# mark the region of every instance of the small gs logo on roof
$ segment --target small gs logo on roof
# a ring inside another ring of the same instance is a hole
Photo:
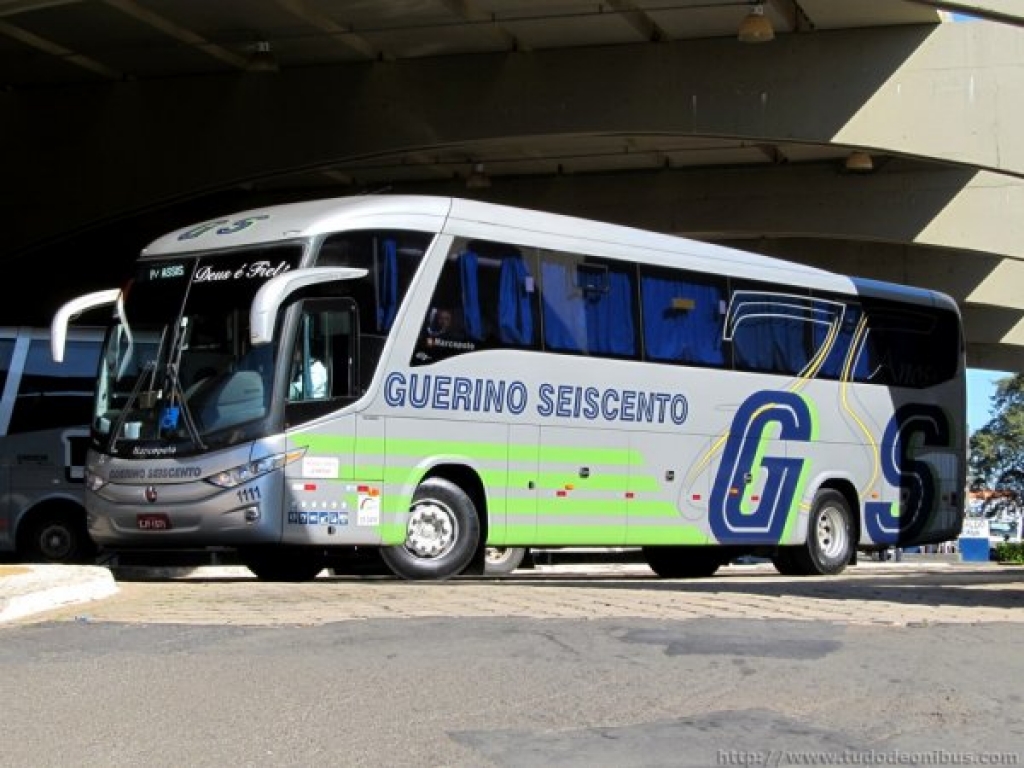
[[[228,235],[236,233],[252,226],[255,222],[268,219],[270,215],[257,215],[234,220],[222,219],[198,225],[185,231],[178,236],[178,241],[195,239],[212,230],[218,235]]]

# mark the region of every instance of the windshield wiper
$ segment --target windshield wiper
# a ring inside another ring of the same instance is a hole
[[[108,444],[108,452],[114,453],[121,432],[127,420],[128,415],[139,398],[148,375],[150,379],[150,389],[152,385],[152,377],[157,365],[156,361],[152,360],[145,363],[128,398],[114,423]]]
[[[179,367],[182,345],[179,344],[177,354],[174,360],[168,363],[165,379],[165,385],[169,390],[165,409],[177,408],[191,440],[194,446],[204,451],[207,447],[201,437],[180,382]],[[162,417],[158,429],[158,436],[162,436],[165,425]],[[166,425],[169,430],[177,425],[177,418],[174,418],[174,425]]]

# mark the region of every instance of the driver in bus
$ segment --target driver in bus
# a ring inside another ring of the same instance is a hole
[[[454,332],[453,315],[450,309],[442,307],[433,310],[431,318],[427,328],[427,334],[429,337],[445,339],[454,337]]]
[[[293,375],[290,386],[289,399],[294,400],[325,398],[327,393],[327,372],[323,362],[310,355],[308,367],[304,369],[302,365],[302,349],[296,346],[293,353]]]

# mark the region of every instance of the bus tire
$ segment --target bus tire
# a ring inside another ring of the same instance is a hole
[[[851,508],[845,496],[837,491],[825,488],[816,494],[809,518],[806,543],[792,549],[792,563],[796,570],[796,575],[835,575],[841,573],[851,561],[855,553],[854,528]]]
[[[455,483],[440,477],[433,477],[424,481],[415,491],[409,513],[405,544],[381,548],[381,556],[394,574],[408,580],[443,580],[459,575],[472,561],[480,541],[481,528],[477,509],[468,494]]]
[[[719,547],[713,546],[646,546],[641,548],[645,559],[650,568],[661,578],[703,578],[713,576],[723,563],[723,554]]]
[[[261,581],[278,582],[303,582],[313,580],[325,567],[325,560],[321,551],[314,548],[279,546],[246,548],[239,553],[242,564],[247,568]]]
[[[795,563],[793,547],[780,547],[772,557],[771,560],[774,566],[780,575],[789,576],[798,576],[805,575],[804,570]]]
[[[487,547],[485,551],[484,576],[497,576],[506,575],[516,570],[522,563],[527,552],[526,548],[506,547]]]
[[[25,523],[26,527],[19,549],[19,555],[23,560],[31,562],[46,562],[68,564],[88,564],[94,562],[97,554],[97,548],[89,536],[86,526],[84,510],[64,507],[36,509]]]

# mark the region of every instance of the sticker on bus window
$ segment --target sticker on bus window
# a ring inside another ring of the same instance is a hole
[[[177,428],[180,414],[180,408],[176,406],[166,406],[162,412],[160,422],[161,428],[165,430],[172,430]]]

